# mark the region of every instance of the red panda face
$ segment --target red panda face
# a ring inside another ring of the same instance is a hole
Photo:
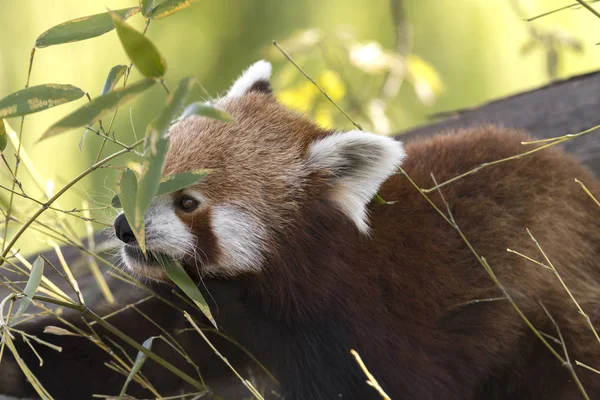
[[[394,172],[405,155],[401,143],[390,138],[359,131],[340,133],[324,130],[302,116],[282,106],[271,93],[268,81],[271,65],[261,60],[249,68],[234,84],[225,96],[215,102],[233,116],[237,123],[228,123],[196,116],[187,117],[174,124],[170,130],[170,148],[163,172],[167,175],[204,168],[213,170],[205,179],[181,191],[157,197],[145,217],[148,256],[144,256],[134,242],[125,244],[121,253],[125,263],[134,273],[162,281],[166,277],[156,261],[157,253],[178,259],[192,275],[223,277],[260,272],[273,254],[280,252],[281,235],[299,225],[300,219],[310,214],[310,205],[317,199],[322,199],[355,224],[357,234],[368,234],[369,230],[366,207],[384,181]]]

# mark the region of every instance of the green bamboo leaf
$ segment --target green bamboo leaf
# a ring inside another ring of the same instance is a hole
[[[55,26],[43,33],[36,39],[36,47],[41,48],[59,44],[79,41],[99,36],[112,30],[114,26],[109,12],[74,19]],[[139,6],[113,11],[121,18],[125,20],[134,15],[140,11]]]
[[[171,193],[185,188],[193,184],[206,177],[212,170],[206,169],[202,169],[195,171],[185,172],[169,176],[163,179],[160,184],[156,195],[162,195],[167,193]]]
[[[219,107],[218,106],[205,103],[205,102],[200,101],[192,103],[186,107],[182,114],[180,118],[181,119],[194,115],[202,116],[226,122],[235,122],[234,118],[226,111]]]
[[[141,3],[141,7],[142,7],[141,11],[143,16],[145,17],[149,17],[151,13],[151,12],[155,7],[161,3],[161,0],[142,0]]]
[[[118,398],[122,400],[128,386],[135,376],[140,370],[147,358],[147,355],[139,351],[130,371],[122,388]],[[153,341],[156,337],[152,336],[143,342],[142,346],[147,349],[151,351]]]
[[[24,297],[21,299],[19,308],[15,316],[20,316],[24,312],[31,302],[34,295],[41,281],[43,275],[44,265],[44,261],[39,255],[35,261],[34,261],[27,284],[23,291]]]
[[[116,184],[116,191],[125,216],[135,236],[142,251],[145,252],[144,231],[144,221],[143,216],[139,218],[136,211],[136,201],[138,190],[138,180],[134,170],[127,169],[118,177]]]
[[[85,94],[82,90],[72,85],[52,84],[45,84],[31,87],[15,92],[0,100],[0,118],[4,118],[21,116],[37,112],[79,99]]]
[[[59,121],[52,126],[43,134],[39,140],[43,140],[74,128],[93,125],[100,118],[112,110],[124,104],[150,87],[156,82],[152,80],[144,79],[126,87],[116,89],[102,96],[100,96],[76,110]]]
[[[110,70],[105,82],[101,95],[104,95],[113,90],[118,82],[124,75],[127,70],[127,65],[117,65]],[[80,151],[82,151],[86,137],[89,132],[89,129],[86,129],[83,134],[81,139],[79,143],[79,147]]]
[[[147,147],[145,154],[139,181],[139,186],[136,200],[135,215],[135,219],[143,219],[146,212],[150,207],[152,201],[158,190],[163,167],[169,147],[169,139],[163,134],[163,130],[168,129],[168,126],[163,129],[160,124],[160,116],[148,125],[146,136]],[[139,245],[145,249],[145,244],[138,239]]]
[[[191,299],[192,299],[197,306],[213,325],[217,330],[218,328],[216,322],[211,313],[209,306],[196,285],[178,261],[169,259],[163,257],[160,261],[168,277]]]
[[[101,94],[104,95],[113,90],[117,84],[124,75],[127,70],[127,65],[117,65],[112,67],[107,77]]]
[[[204,169],[200,170],[192,171],[169,176],[161,180],[156,196],[174,192],[181,190],[205,178],[212,170],[208,169]],[[118,195],[115,195],[111,200],[112,207],[117,208],[122,208],[122,206]]]
[[[141,33],[131,27],[122,20],[118,15],[113,13],[111,16],[118,35],[124,49],[130,59],[139,71],[147,78],[160,78],[165,74],[166,68],[166,62],[160,54],[152,42]]]
[[[195,78],[186,78],[180,81],[173,95],[169,97],[163,110],[159,116],[151,122],[147,129],[145,140],[144,155],[144,160],[140,177],[136,205],[136,217],[141,219],[150,206],[159,189],[162,174],[162,170],[169,147],[168,130],[173,120],[183,106],[188,96],[190,90],[197,81]]]
[[[199,0],[167,0],[162,2],[151,10],[149,17],[153,19],[158,19],[166,17],[183,9],[188,7],[194,3]]]
[[[8,141],[8,137],[4,121],[0,118],[0,152],[3,152],[6,148]]]

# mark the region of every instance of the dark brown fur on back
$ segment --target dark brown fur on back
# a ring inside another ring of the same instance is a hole
[[[266,261],[266,273],[239,278],[235,282],[207,281],[207,286],[220,308],[217,319],[231,333],[278,372],[284,386],[293,388],[294,399],[332,398],[340,394],[347,398],[378,398],[372,388],[360,384],[365,380],[348,353],[353,347],[393,399],[573,399],[580,395],[571,375],[536,338],[488,275],[455,229],[448,224],[400,172],[385,182],[379,194],[392,204],[370,205],[371,237],[360,236],[353,225],[338,214],[324,200],[316,198],[298,224],[280,233],[278,249],[283,249]],[[600,295],[600,210],[573,179],[582,180],[593,193],[600,194],[598,182],[574,160],[557,150],[547,149],[523,158],[490,166],[440,189],[458,226],[478,254],[486,259],[512,298],[539,331],[558,338],[559,334],[542,307],[542,303],[556,322],[565,341],[571,359],[595,366],[600,352],[600,345],[553,272],[506,250],[510,248],[546,264],[525,228],[532,232],[580,304],[597,324]],[[490,127],[442,136],[406,144],[408,156],[403,168],[421,188],[434,186],[431,173],[440,183],[483,164],[521,153],[531,148],[520,144],[529,137],[521,133]],[[600,396],[600,377],[584,369],[575,369],[590,395]],[[438,191],[428,194],[441,210],[447,211]],[[559,354],[563,354],[561,346],[550,341]]]

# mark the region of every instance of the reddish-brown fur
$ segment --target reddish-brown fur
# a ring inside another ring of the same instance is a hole
[[[279,374],[292,399],[332,398],[341,393],[347,398],[377,397],[372,389],[359,385],[363,378],[348,354],[351,348],[357,349],[381,384],[396,399],[443,399],[575,398],[580,395],[571,375],[541,344],[507,300],[496,299],[503,296],[457,232],[434,209],[401,173],[385,181],[380,193],[390,204],[370,204],[371,237],[363,236],[329,200],[327,171],[313,171],[288,187],[282,176],[294,176],[311,142],[328,134],[278,105],[270,95],[251,93],[228,104],[228,109],[239,121],[238,125],[226,126],[218,122],[191,120],[173,129],[173,148],[165,169],[170,173],[202,167],[225,168],[197,186],[215,202],[248,196],[260,211],[272,217],[274,234],[262,272],[226,280],[210,279],[205,282],[219,309],[216,320]],[[600,210],[573,180],[583,181],[593,193],[600,193],[598,182],[575,161],[556,149],[550,149],[484,169],[441,188],[457,224],[478,254],[485,257],[514,301],[540,331],[558,338],[558,333],[540,304],[544,305],[556,322],[565,340],[570,359],[593,365],[600,354],[600,345],[552,271],[506,251],[510,248],[542,262],[546,262],[525,229],[529,228],[585,311],[597,322],[600,290]],[[433,187],[432,173],[439,183],[485,163],[512,156],[531,148],[520,144],[529,137],[522,133],[489,126],[470,131],[444,135],[407,144],[408,157],[402,167],[420,187]],[[578,366],[575,370],[590,394],[600,395],[600,377]],[[432,192],[428,196],[445,212],[439,192]],[[551,342],[561,355],[563,348]]]
[[[173,126],[171,151],[164,172],[168,174],[199,168],[216,168],[207,179],[194,186],[208,198],[195,214],[178,214],[198,237],[198,252],[206,264],[218,260],[221,251],[211,227],[211,206],[239,200],[269,228],[265,259],[259,271],[224,277],[205,277],[202,286],[219,326],[257,356],[278,377],[286,400],[347,399],[379,399],[349,352],[356,348],[379,383],[393,399],[551,399],[568,400],[582,397],[568,369],[557,361],[530,330],[496,284],[495,285],[456,229],[446,222],[401,172],[391,176],[382,186],[379,194],[391,204],[369,204],[370,235],[361,234],[349,217],[340,211],[333,200],[334,183],[331,171],[303,169],[310,143],[331,134],[279,105],[271,95],[252,92],[223,104],[239,123],[230,124],[193,117]],[[546,264],[525,228],[530,229],[593,324],[599,326],[600,287],[600,209],[573,179],[580,179],[598,197],[600,184],[574,160],[557,149],[547,149],[519,159],[489,166],[427,195],[445,213],[442,193],[456,223],[475,251],[486,259],[507,292],[536,328],[556,338],[563,337],[570,360],[598,367],[600,345],[553,271],[507,251],[507,247]],[[491,126],[406,143],[407,158],[401,166],[419,187],[433,187],[432,173],[440,183],[485,163],[519,154],[531,147],[521,146],[526,134]],[[574,370],[591,398],[600,397],[600,376],[575,365]],[[193,259],[182,260],[190,273],[199,280]],[[549,339],[554,349],[565,358],[562,346]],[[556,322],[556,327],[541,305]]]

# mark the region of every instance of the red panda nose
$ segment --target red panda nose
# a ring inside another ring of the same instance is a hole
[[[126,218],[124,213],[119,214],[114,221],[114,227],[115,233],[118,239],[127,244],[131,244],[137,241],[132,230]]]

